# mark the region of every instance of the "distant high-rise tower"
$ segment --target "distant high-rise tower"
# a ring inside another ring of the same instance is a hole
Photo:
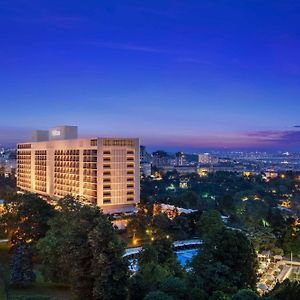
[[[184,153],[182,152],[177,152],[176,154],[175,161],[175,165],[180,166],[184,165]]]

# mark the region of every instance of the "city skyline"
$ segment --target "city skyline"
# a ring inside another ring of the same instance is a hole
[[[0,34],[1,44],[0,94],[2,115],[0,121],[0,145],[11,146],[30,139],[31,130],[47,128],[59,124],[71,124],[80,126],[80,137],[103,136],[131,136],[141,138],[141,143],[151,148],[163,148],[176,150],[219,149],[240,149],[295,150],[300,148],[299,114],[300,104],[300,67],[298,30],[300,6],[294,1],[245,1],[228,1],[195,1],[152,1],[148,3],[137,1],[113,1],[109,3],[71,1],[33,1],[29,3],[18,0],[2,4],[0,24],[4,29]]]

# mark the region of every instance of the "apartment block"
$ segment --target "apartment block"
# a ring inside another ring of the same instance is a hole
[[[139,139],[131,138],[93,138],[77,139],[77,128],[65,128],[69,126],[62,126],[49,130],[48,140],[43,140],[36,142],[17,144],[17,185],[20,190],[36,193],[54,199],[58,199],[68,195],[77,196],[85,202],[98,205],[107,213],[129,212],[133,210],[135,204],[139,203],[140,198],[139,149]],[[47,139],[47,134],[38,136]]]

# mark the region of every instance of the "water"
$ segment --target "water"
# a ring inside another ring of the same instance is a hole
[[[178,251],[176,252],[177,258],[179,261],[182,267],[186,267],[187,263],[191,261],[194,255],[195,256],[197,254],[198,250],[196,249],[190,249],[188,250],[184,250]]]
[[[199,249],[190,249],[188,250],[184,250],[176,251],[177,258],[179,262],[182,267],[186,267],[188,262],[190,262],[195,255],[197,254],[198,250]],[[138,263],[137,259],[129,259],[129,269],[134,272],[137,272],[138,270]]]

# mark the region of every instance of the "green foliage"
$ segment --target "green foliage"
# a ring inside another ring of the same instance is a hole
[[[215,291],[211,294],[213,295],[209,297],[209,300],[229,300],[229,299],[226,294],[221,291]]]
[[[174,299],[165,293],[161,291],[157,290],[157,291],[150,292],[149,295],[148,293],[144,299],[145,300],[172,300]]]
[[[27,286],[31,284],[35,281],[36,277],[35,272],[34,274],[33,268],[32,255],[30,251],[30,247],[22,242],[23,241],[19,241],[15,246],[13,252],[13,254],[11,264],[11,275],[10,280],[11,284],[16,285],[14,286],[22,287]]]
[[[174,297],[172,298],[178,300],[179,300],[187,298],[188,292],[187,286],[184,280],[176,277],[170,277],[162,284],[161,289],[161,290],[170,296]]]
[[[139,269],[141,270],[149,264],[159,265],[166,269],[171,275],[177,276],[182,274],[182,270],[175,253],[173,247],[172,241],[165,239],[158,239],[149,244],[144,246],[143,249],[139,255]]]
[[[137,237],[141,239],[144,239],[146,236],[146,231],[149,226],[150,228],[150,222],[149,218],[145,215],[141,213],[139,213],[137,214],[132,216],[129,221],[126,229],[129,237]]]
[[[252,245],[245,235],[239,231],[235,231],[224,228],[215,234],[213,239],[210,237],[206,238],[198,254],[193,259],[191,264],[192,270],[190,274],[190,281],[195,283],[195,286],[199,287],[211,295],[215,291],[221,291],[227,293],[232,293],[239,289],[248,288],[255,288],[256,280],[256,255]]]
[[[152,231],[155,237],[158,238],[168,235],[170,232],[171,221],[168,218],[165,214],[159,214],[153,217],[151,225]]]
[[[225,227],[224,223],[222,220],[220,213],[217,211],[205,211],[200,218],[200,219],[197,224],[197,228],[200,236],[201,236],[203,240],[207,240],[212,238]]]
[[[1,175],[0,173],[0,199],[10,200],[14,198],[16,191],[16,178],[13,176],[6,177],[3,172]],[[1,170],[0,172],[1,174]]]
[[[259,298],[259,297],[253,290],[247,289],[243,289],[239,291],[230,299],[235,300],[258,300]]]
[[[209,298],[207,293],[202,289],[195,287],[191,289],[189,293],[189,299],[192,300],[207,300]]]
[[[116,233],[108,220],[103,218],[99,218],[98,223],[94,229],[88,234],[88,239],[92,254],[91,268],[94,281],[93,292],[93,299],[105,300],[116,299],[122,299],[126,298],[127,291],[126,289],[128,278],[128,261],[123,258],[124,250],[124,244],[116,235]]]
[[[154,240],[151,244],[143,246],[143,249],[139,255],[139,269],[137,273],[130,278],[130,299],[142,299],[148,292],[160,289],[163,285],[166,289],[171,286],[172,281],[167,281],[174,276],[181,277],[183,276],[183,272],[175,254],[173,250],[172,242],[166,239]]]
[[[5,210],[0,219],[1,224],[5,229],[9,236],[11,245],[14,246],[20,241],[32,246],[33,251],[36,244],[46,233],[49,228],[48,222],[54,214],[54,210],[52,206],[36,195],[32,194],[24,194],[5,204]]]
[[[275,287],[268,295],[272,300],[299,300],[300,290],[300,283],[296,282],[292,282],[287,279],[282,283],[281,284],[277,284]]]
[[[300,255],[300,231],[296,231],[292,229],[291,229],[286,232],[284,237],[283,240],[283,247],[284,251],[286,254],[290,254],[291,252],[295,255]]]
[[[107,217],[97,208],[84,205],[72,198],[68,197],[59,201],[60,211],[49,222],[50,228],[45,237],[39,241],[38,246],[42,267],[42,271],[45,277],[55,282],[65,282],[70,284],[75,299],[117,299],[125,294],[125,286],[127,278],[128,269],[126,261],[122,258],[124,248]]]

